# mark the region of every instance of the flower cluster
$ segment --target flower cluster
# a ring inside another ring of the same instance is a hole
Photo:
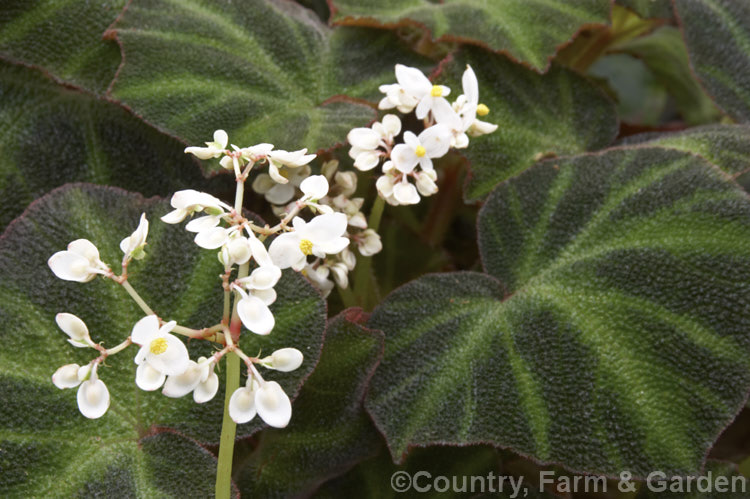
[[[493,132],[498,126],[481,121],[476,117],[486,115],[489,111],[486,105],[479,103],[477,77],[469,65],[462,76],[463,93],[451,104],[446,98],[451,92],[447,86],[434,84],[418,69],[396,64],[395,71],[397,83],[382,85],[379,90],[386,95],[379,103],[379,108],[385,110],[395,109],[404,114],[414,111],[417,118],[424,121],[425,129],[417,135],[411,131],[403,132],[403,143],[395,143],[402,129],[401,120],[394,114],[388,114],[368,128],[356,128],[351,130],[347,137],[351,147],[349,154],[354,161],[354,166],[364,172],[376,167],[382,162],[382,176],[378,178],[376,185],[379,194],[388,203],[394,205],[407,205],[420,203],[420,196],[429,197],[437,192],[437,174],[433,165],[433,160],[444,156],[451,147],[466,148],[469,144],[469,135],[476,136]]]
[[[238,184],[233,206],[207,193],[189,189],[174,193],[170,201],[172,210],[160,217],[165,224],[177,224],[188,220],[185,227],[200,248],[215,251],[223,272],[221,276],[225,302],[224,315],[216,325],[196,330],[159,317],[145,302],[128,281],[128,265],[145,257],[150,222],[143,213],[135,230],[119,244],[123,254],[120,275],[101,259],[98,248],[88,239],[78,239],[50,257],[47,264],[58,278],[84,283],[101,276],[121,285],[145,313],[122,342],[108,349],[92,340],[85,322],[71,313],[57,314],[56,322],[74,347],[95,349],[97,356],[86,365],[70,364],[60,367],[51,378],[58,388],[78,388],[77,405],[84,416],[97,419],[107,412],[111,395],[98,373],[105,360],[135,344],[135,384],[144,391],[161,390],[166,397],[182,397],[192,393],[195,403],[206,403],[218,393],[219,381],[215,369],[222,357],[230,353],[245,361],[248,381],[229,396],[228,413],[235,422],[244,423],[259,415],[269,426],[285,427],[291,419],[291,401],[278,382],[264,379],[258,368],[287,372],[299,368],[305,359],[300,351],[288,346],[262,358],[246,355],[238,345],[242,328],[261,336],[272,334],[276,322],[271,307],[278,297],[275,289],[285,268],[303,273],[326,296],[334,287],[347,288],[350,273],[358,262],[354,251],[367,258],[383,249],[377,226],[384,201],[394,205],[415,204],[438,191],[434,160],[445,155],[451,147],[466,148],[470,137],[492,132],[497,126],[477,119],[490,111],[478,100],[478,82],[468,65],[462,79],[463,93],[452,103],[446,101],[450,88],[433,84],[418,69],[397,65],[395,69],[397,83],[382,86],[381,109],[415,114],[426,126],[419,134],[403,129],[400,117],[390,113],[367,128],[354,128],[348,135],[355,169],[367,172],[382,164],[382,174],[375,184],[381,199],[375,202],[370,224],[362,211],[366,199],[357,196],[358,182],[356,171],[341,171],[337,160],[326,161],[316,175],[309,163],[317,156],[305,150],[283,151],[266,142],[244,148],[229,143],[228,133],[218,129],[205,147],[188,147],[184,151],[204,160],[217,159],[222,168],[233,172]],[[271,204],[280,221],[274,226],[260,225],[242,211],[245,184],[251,172],[268,168],[256,175],[251,187]],[[216,353],[193,360],[179,335],[215,343]]]

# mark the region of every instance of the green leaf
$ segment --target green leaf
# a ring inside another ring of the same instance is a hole
[[[650,485],[642,485],[636,499],[660,499],[664,498],[685,499],[710,499],[719,497],[729,499],[744,499],[747,495],[748,488],[747,479],[738,472],[736,465],[732,463],[709,460],[703,473],[686,478],[682,477],[670,478],[659,475],[655,476]]]
[[[294,497],[307,494],[326,480],[347,470],[360,461],[376,454],[381,446],[381,439],[362,407],[365,389],[383,352],[383,336],[381,332],[367,330],[346,318],[347,311],[329,321],[324,347],[317,367],[305,384],[294,404],[292,421],[286,429],[268,429],[260,434],[258,446],[235,472],[235,479],[242,493],[250,497]]]
[[[743,406],[750,383],[750,204],[745,194],[720,171],[696,156],[671,149],[622,149],[542,163],[496,188],[479,213],[479,244],[483,265],[489,274],[461,273],[428,275],[394,292],[375,310],[367,325],[386,333],[385,357],[371,383],[366,406],[397,460],[412,445],[491,443],[544,462],[562,463],[567,469],[617,476],[624,468],[642,477],[656,469],[672,475],[698,472],[712,443]]]
[[[708,97],[695,79],[690,68],[685,45],[680,32],[677,28],[670,26],[665,26],[648,35],[630,40],[612,47],[611,51],[629,54],[642,60],[654,74],[657,80],[661,82],[673,98],[685,121],[690,125],[694,125],[718,121],[720,114],[712,100]]]
[[[98,441],[94,435],[85,435],[76,431],[69,439],[49,437],[31,438],[6,434],[5,428],[0,441],[0,463],[4,472],[0,476],[0,492],[5,497],[165,497],[208,496],[212,494],[216,475],[216,458],[192,440],[173,432],[161,432],[138,440]],[[50,402],[46,387],[40,392],[34,392],[36,402]],[[3,391],[8,388],[6,378],[0,378]],[[10,398],[18,398],[18,393],[9,393]],[[51,398],[58,398],[56,392]]]
[[[702,84],[715,100],[718,106],[738,122],[750,122],[750,3],[732,0],[675,0],[676,13],[680,21],[692,66]]]
[[[671,0],[616,0],[616,4],[618,4],[629,9],[642,18],[650,19],[654,19],[654,18],[671,20],[674,16],[671,3]]]
[[[441,66],[443,70],[435,81],[446,82],[458,96],[461,88],[461,76],[467,64],[471,65],[479,81],[480,100],[490,108],[490,114],[480,119],[500,125],[492,134],[473,139],[463,154],[469,159],[471,174],[463,194],[467,200],[478,200],[484,197],[499,183],[522,172],[544,156],[573,154],[606,146],[613,140],[617,132],[617,118],[613,104],[594,85],[575,73],[554,65],[547,74],[541,75],[512,63],[502,56],[487,53],[477,49],[464,49]]]
[[[188,187],[201,189],[208,187],[195,160],[183,153],[184,145],[157,132],[120,106],[56,84],[39,71],[23,67],[0,62],[0,122],[6,124],[0,144],[0,196],[4,200],[0,207],[0,231],[34,199],[67,182],[83,181],[113,185],[140,192],[145,195],[167,195],[174,191]],[[211,183],[217,184],[224,179],[217,179]]]
[[[425,59],[413,55],[389,33],[376,30],[330,29],[310,11],[294,3],[263,0],[237,0],[232,2],[151,0],[131,5],[115,26],[117,38],[122,45],[125,62],[114,85],[113,94],[150,122],[192,144],[200,145],[211,138],[213,131],[219,128],[229,131],[230,141],[241,146],[268,141],[285,150],[307,147],[312,151],[342,143],[351,128],[364,125],[377,116],[373,105],[355,99],[380,100],[378,85],[395,81],[394,66],[397,62],[424,66]]]
[[[376,457],[363,462],[349,472],[325,484],[313,497],[322,498],[356,497],[378,499],[403,497],[493,497],[502,499],[520,497],[535,499],[551,499],[556,496],[541,492],[525,478],[521,483],[520,491],[515,495],[508,470],[501,466],[501,456],[491,447],[434,447],[412,450],[403,464],[394,466],[385,449]],[[449,480],[447,490],[443,491],[446,483],[444,477]],[[514,483],[518,484],[519,477],[513,476]],[[395,487],[401,488],[404,492],[396,492]]]
[[[742,125],[709,125],[701,127],[695,127],[679,132],[666,134],[652,133],[638,135],[629,137],[622,141],[623,144],[632,145],[643,145],[649,147],[661,147],[689,152],[699,155],[720,168],[729,175],[736,177],[750,170],[750,126]]]
[[[422,0],[388,0],[375,2],[364,0],[331,0],[330,4],[333,12],[333,22],[341,24],[371,26],[381,26],[387,28],[412,25],[428,30],[434,39],[474,44],[504,53],[540,72],[547,71],[551,60],[561,46],[566,44],[585,26],[609,23],[611,1],[605,0],[584,0],[572,3],[559,0],[498,0],[491,2],[472,0],[448,0],[437,2]]]
[[[34,465],[26,468],[30,475],[12,489],[28,495],[45,495],[50,480],[70,467],[70,487],[78,487],[88,475],[76,472],[74,459],[80,459],[93,469],[101,470],[96,454],[98,448],[110,449],[115,455],[120,445],[139,453],[138,441],[156,426],[177,428],[198,441],[216,443],[219,434],[224,401],[221,392],[210,402],[198,406],[189,395],[181,399],[170,399],[157,392],[143,392],[134,385],[136,345],[108,358],[98,372],[111,394],[111,406],[101,419],[89,420],[78,413],[75,390],[58,390],[49,378],[59,366],[75,362],[83,366],[97,355],[93,350],[72,348],[54,322],[56,312],[71,312],[86,322],[93,340],[109,348],[123,341],[144,314],[117,283],[101,278],[85,284],[58,280],[45,263],[50,256],[76,238],[88,238],[99,248],[102,260],[119,269],[121,239],[131,233],[143,211],[151,222],[145,259],[130,264],[128,281],[164,320],[173,319],[186,327],[203,328],[220,322],[222,311],[221,268],[214,252],[198,248],[183,227],[164,224],[157,219],[169,210],[168,202],[154,198],[148,199],[116,189],[80,184],[59,188],[36,202],[8,228],[0,240],[0,340],[13,347],[0,350],[0,440],[10,440],[22,448],[39,449]],[[263,338],[245,331],[240,340],[251,356],[259,350],[269,353],[275,345],[294,346],[306,354],[303,366],[291,373],[268,373],[267,379],[277,380],[292,398],[313,368],[319,355],[325,322],[325,302],[300,275],[287,272],[277,286],[278,300],[271,306],[277,320],[273,333]],[[193,340],[188,345],[192,358],[216,352],[208,342]],[[249,434],[263,425],[257,420],[237,427],[240,436]],[[219,364],[218,373],[222,379],[223,363]],[[134,467],[131,473],[141,476]]]
[[[94,2],[81,0],[5,0],[0,11],[0,57],[21,62],[45,69],[57,80],[84,88],[98,94],[103,94],[114,77],[121,60],[119,48],[115,42],[102,39],[102,35],[116,18],[126,3],[126,0],[102,0]]]

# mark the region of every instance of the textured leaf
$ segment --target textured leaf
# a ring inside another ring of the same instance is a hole
[[[542,163],[497,188],[479,213],[480,251],[488,275],[473,273],[440,274],[424,277],[392,293],[373,313],[368,325],[386,333],[385,356],[371,384],[366,406],[397,460],[411,445],[489,443],[509,448],[540,461],[561,463],[570,469],[615,476],[625,468],[642,477],[657,469],[671,475],[698,472],[712,442],[743,406],[750,381],[750,200],[723,173],[698,157],[678,151],[642,148],[617,150]]]
[[[502,56],[488,54],[476,48],[459,52],[450,62],[442,65],[443,70],[437,80],[450,86],[459,95],[461,76],[467,64],[471,65],[479,80],[480,101],[490,107],[490,114],[482,119],[499,125],[498,129],[491,134],[474,139],[464,153],[470,162],[471,176],[465,188],[465,199],[477,200],[487,195],[495,185],[523,171],[545,155],[566,155],[604,147],[613,140],[617,132],[617,120],[613,104],[597,88],[582,77],[568,70],[555,66],[545,75],[539,75],[510,62]]]
[[[76,238],[87,237],[99,247],[103,260],[119,269],[119,241],[134,229],[141,212],[145,212],[151,223],[145,259],[131,264],[129,281],[163,319],[174,319],[187,327],[202,328],[220,322],[222,309],[220,270],[214,251],[200,250],[182,227],[163,224],[157,218],[168,211],[168,203],[155,199],[147,200],[117,189],[77,184],[59,189],[37,201],[6,230],[0,242],[0,337],[11,348],[0,350],[0,386],[3,402],[0,408],[0,438],[39,450],[37,462],[29,468],[28,495],[42,495],[54,470],[78,456],[97,469],[96,448],[117,449],[119,445],[136,450],[138,439],[151,431],[152,426],[172,426],[201,442],[217,442],[224,400],[220,393],[211,402],[198,406],[190,396],[173,400],[157,392],[143,392],[134,385],[136,346],[109,358],[98,373],[111,392],[111,408],[102,418],[90,421],[78,413],[75,390],[57,390],[49,378],[59,366],[74,362],[83,365],[95,357],[93,350],[72,348],[54,322],[56,312],[71,312],[85,321],[95,342],[103,341],[104,347],[113,347],[129,335],[134,324],[144,314],[120,287],[101,278],[85,284],[61,281],[53,276],[46,264],[47,258]],[[319,295],[297,274],[286,274],[276,289],[280,297],[272,307],[277,321],[273,333],[265,338],[245,332],[241,339],[249,354],[271,350],[275,345],[296,346],[306,355],[302,367],[291,373],[270,373],[267,378],[277,380],[292,397],[317,361],[322,341],[325,305]],[[215,351],[207,342],[191,341],[189,345],[192,359]],[[257,422],[238,426],[239,435],[246,435],[262,426]],[[71,486],[78,484],[71,473]]]
[[[241,492],[249,497],[295,497],[311,492],[327,479],[349,469],[358,462],[376,454],[382,445],[380,437],[362,407],[365,389],[382,354],[383,344],[382,333],[368,330],[346,319],[343,313],[329,322],[324,346],[318,365],[302,389],[294,405],[293,419],[288,427],[282,430],[269,429],[260,434],[258,446],[234,474]]]
[[[607,24],[610,14],[610,2],[606,0],[585,0],[574,2],[555,0],[498,0],[491,2],[476,0],[449,0],[438,2],[423,0],[390,0],[374,2],[366,0],[331,0],[333,22],[341,24],[392,27],[404,25],[415,25],[428,30],[434,39],[471,43],[505,53],[539,71],[545,71],[558,48],[570,41],[582,27],[595,24]]]
[[[0,121],[3,125],[0,146],[0,223],[1,230],[34,199],[67,182],[84,181],[109,184],[140,192],[146,195],[167,195],[184,187],[203,188],[206,183],[196,162],[183,152],[184,145],[159,133],[119,106],[55,84],[39,71],[0,62]]]
[[[736,0],[674,0],[677,16],[680,20],[692,66],[701,82],[720,108],[736,120],[742,122],[750,122],[750,3]]]
[[[116,18],[127,0],[102,0],[94,2],[81,0],[4,0],[0,14],[0,56],[43,68],[58,80],[79,86],[98,94],[103,94],[113,78],[121,59],[119,48],[115,42],[102,39],[102,35]]]
[[[8,435],[5,427],[0,441],[0,462],[3,472],[0,476],[0,492],[5,497],[185,497],[212,496],[216,475],[216,458],[195,442],[176,433],[164,432],[142,438],[138,441],[127,437],[119,440],[99,441],[71,426],[65,430],[71,435],[69,439],[62,438]],[[58,394],[50,395],[45,386],[41,391],[32,393],[37,397],[33,402],[51,402]],[[7,379],[2,379],[3,392],[7,389]],[[14,392],[10,397],[19,398]],[[81,417],[71,414],[71,418]]]
[[[203,144],[218,127],[228,130],[231,141],[239,145],[269,142],[288,150],[305,147],[313,151],[343,142],[351,127],[362,126],[375,117],[375,109],[361,102],[337,97],[343,94],[353,98],[379,99],[378,85],[394,80],[393,65],[398,62],[420,66],[425,60],[411,54],[388,33],[375,30],[343,29],[330,30],[312,12],[287,0],[184,1],[150,0],[131,5],[116,26],[116,34],[122,45],[125,61],[114,87],[114,94],[148,121],[192,144]]]
[[[613,51],[625,53],[639,58],[644,62],[675,100],[677,106],[686,122],[691,125],[713,122],[717,121],[720,114],[713,102],[705,93],[693,76],[690,68],[687,54],[683,39],[678,29],[671,26],[665,26],[648,35],[629,40],[612,48]]]
[[[661,147],[680,150],[697,154],[717,166],[730,175],[737,176],[750,170],[750,126],[742,125],[710,125],[708,126],[691,128],[684,131],[667,134],[650,133],[628,137],[621,143],[629,145],[642,144],[648,147]]]
[[[508,479],[501,481],[498,477],[511,475],[500,464],[500,457],[497,451],[487,447],[431,447],[426,449],[414,449],[402,465],[394,465],[385,449],[376,457],[363,462],[349,472],[325,484],[313,497],[321,498],[356,497],[379,499],[402,497],[487,497],[504,498],[524,497],[534,499],[550,499],[554,497],[547,493],[542,493],[525,479],[517,496]],[[448,491],[443,491],[445,482],[441,477],[449,479]],[[396,492],[396,486],[406,489],[402,492]]]
[[[671,4],[671,0],[616,0],[616,3],[631,10],[643,18],[672,19],[674,15]]]

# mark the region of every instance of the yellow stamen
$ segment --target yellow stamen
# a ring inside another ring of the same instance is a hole
[[[490,111],[488,107],[484,104],[480,103],[477,107],[476,113],[480,116],[486,116]]]
[[[415,152],[416,156],[420,158],[425,156],[426,154],[426,149],[421,145],[419,145],[415,150]]]
[[[278,171],[279,175],[288,180],[290,176],[290,172],[288,170],[284,169],[279,169]]]
[[[154,340],[150,343],[150,352],[157,355],[164,353],[167,349],[168,343],[166,339],[162,337],[163,338],[158,338]]]
[[[312,242],[306,239],[302,239],[300,243],[299,247],[303,254],[307,256],[311,255],[313,246]]]
[[[431,90],[431,96],[436,97],[441,97],[443,93],[442,87],[438,85],[434,85]]]

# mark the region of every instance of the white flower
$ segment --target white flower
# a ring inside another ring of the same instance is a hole
[[[221,155],[225,152],[228,141],[228,134],[223,130],[216,130],[213,135],[213,142],[206,142],[207,147],[203,148],[194,146],[186,148],[184,152],[192,154],[200,159],[205,160],[212,158],[215,158]]]
[[[178,398],[193,392],[194,400],[198,403],[203,403],[212,399],[215,395],[218,388],[218,378],[213,370],[214,363],[204,357],[200,357],[198,362],[190,360],[188,367],[183,374],[168,376],[162,392],[167,397]]]
[[[238,388],[231,396],[228,409],[230,416],[235,423],[240,424],[248,422],[254,418],[257,413],[255,405],[255,396],[260,385],[253,377],[249,377],[246,382],[246,386]]]
[[[394,166],[403,173],[411,173],[418,163],[423,171],[433,169],[432,158],[439,158],[446,154],[450,147],[452,132],[448,125],[438,124],[423,130],[418,137],[409,131],[404,133],[404,144],[399,144],[394,147],[391,157]]]
[[[347,216],[342,213],[332,213],[317,216],[307,223],[298,216],[293,219],[294,231],[281,234],[274,239],[269,248],[269,254],[273,262],[282,269],[291,267],[299,272],[305,265],[307,255],[314,255],[320,258],[324,258],[326,254],[337,254],[349,245],[349,240],[344,236],[347,226]]]
[[[288,183],[277,183],[269,174],[263,173],[259,174],[253,182],[252,187],[255,192],[263,195],[268,202],[277,205],[282,205],[290,201],[295,195],[296,190],[305,179],[310,176],[311,172],[309,165],[303,165],[302,167],[291,170],[284,169],[280,170],[280,174],[286,174],[288,171]]]
[[[311,283],[316,288],[320,291],[324,298],[328,296],[335,285],[328,277],[330,273],[330,269],[324,265],[320,265],[315,269],[313,265],[307,264],[302,270],[301,272]]]
[[[440,85],[433,85],[429,80],[419,69],[398,64],[395,67],[395,72],[398,83],[404,91],[418,101],[416,108],[416,116],[419,120],[425,118],[429,112],[435,109],[441,109],[450,108],[450,105],[444,97],[450,94],[450,88]]]
[[[129,260],[130,258],[141,259],[146,255],[143,249],[146,244],[146,239],[148,234],[149,224],[144,212],[142,213],[140,219],[139,224],[135,231],[129,236],[123,239],[120,244],[120,249],[123,251],[125,260]]]
[[[95,345],[91,339],[86,325],[81,319],[74,315],[69,313],[58,313],[55,318],[57,324],[63,332],[64,332],[70,337],[68,341],[72,345],[76,347],[91,347],[95,348]]]
[[[389,147],[393,144],[394,137],[400,133],[401,127],[401,120],[395,115],[389,114],[384,116],[382,122],[377,122],[372,125],[372,128],[354,128],[347,134],[347,139],[352,146],[349,152],[349,156],[354,160],[354,166],[361,171],[367,171],[377,166],[384,152],[378,149]]]
[[[300,183],[300,188],[304,195],[301,201],[318,200],[326,196],[329,190],[329,185],[327,179],[321,175],[316,175],[307,178]]]
[[[79,379],[78,374],[81,367],[77,364],[67,364],[57,369],[57,370],[52,377],[52,381],[55,386],[61,389],[72,388],[77,386],[81,383],[81,379]]]
[[[393,197],[402,205],[410,205],[419,203],[420,197],[415,186],[408,181],[406,176],[403,176],[401,181],[394,184],[393,189]]]
[[[295,370],[301,366],[304,358],[303,354],[298,349],[292,348],[283,348],[273,352],[270,356],[260,359],[260,363],[265,367],[279,371],[288,372]]]
[[[97,274],[106,274],[109,269],[107,265],[100,260],[98,249],[89,241],[85,239],[79,239],[68,244],[67,251],[61,251],[56,253],[50,257],[47,263],[50,268],[57,277],[66,280],[81,282],[88,282],[95,278]]]
[[[178,191],[174,193],[171,199],[171,206],[175,209],[160,218],[162,221],[169,224],[174,224],[182,222],[188,215],[197,212],[204,211],[211,215],[219,215],[223,214],[225,209],[230,210],[229,206],[210,194],[197,191],[190,189]]]
[[[350,196],[357,190],[357,174],[351,170],[347,172],[335,172],[334,179],[335,187],[341,195]]]
[[[275,319],[264,299],[253,294],[248,294],[241,288],[236,286],[235,290],[240,294],[241,298],[237,303],[237,311],[241,321],[246,328],[255,334],[264,335],[268,335],[272,330],[275,324]]]
[[[462,77],[463,94],[458,97],[451,108],[447,109],[443,108],[437,109],[433,113],[437,122],[448,126],[452,129],[454,136],[452,145],[457,148],[466,148],[469,143],[468,135],[476,136],[496,131],[497,125],[480,121],[475,117],[478,115],[483,116],[490,112],[487,106],[479,103],[478,82],[473,69],[468,65]]]
[[[349,270],[345,264],[341,262],[338,262],[328,266],[336,284],[341,288],[347,288],[349,283],[348,278],[348,272]]]
[[[314,154],[306,154],[308,149],[302,149],[297,151],[289,152],[281,150],[270,151],[266,154],[269,164],[269,174],[274,181],[284,184],[290,181],[280,173],[279,169],[283,167],[293,168],[297,168],[307,164],[317,156]]]
[[[176,324],[173,320],[159,327],[159,319],[154,315],[148,315],[137,322],[132,330],[131,337],[132,341],[141,346],[135,358],[135,363],[139,365],[146,363],[155,370],[165,375],[181,374],[186,370],[189,364],[189,358],[187,350],[183,342],[169,333]]]
[[[110,404],[110,396],[107,388],[103,381],[99,380],[97,376],[97,365],[94,365],[90,372],[90,378],[82,382],[77,393],[77,401],[80,412],[86,417],[90,419],[96,419],[102,416],[107,410]]]
[[[231,231],[231,229],[220,227],[213,227],[201,231],[196,234],[194,241],[197,245],[205,249],[217,249],[223,246],[228,240],[231,233],[236,231]]]
[[[411,112],[420,100],[409,94],[397,83],[393,84],[381,85],[379,87],[380,92],[387,95],[383,98],[382,98],[378,105],[379,109],[384,110],[396,108],[400,112],[405,114]]]
[[[438,189],[436,182],[437,178],[437,174],[433,169],[420,172],[414,172],[414,176],[416,180],[416,186],[419,192],[423,196],[428,197],[436,193]]]
[[[357,245],[360,253],[364,256],[371,256],[378,253],[382,250],[382,244],[380,235],[372,229],[367,229],[357,236]]]
[[[291,418],[291,403],[289,398],[278,383],[274,381],[267,381],[261,385],[255,393],[255,407],[259,416],[270,426],[278,428],[282,428],[287,426]]]
[[[144,362],[139,364],[136,371],[136,385],[141,389],[145,391],[153,391],[159,389],[164,383],[166,379],[166,375],[162,372],[154,368],[148,362]]]
[[[218,377],[214,371],[215,362],[209,360],[208,364],[208,368],[204,370],[200,383],[195,388],[193,392],[193,398],[196,403],[204,403],[212,400],[218,391],[219,383]],[[206,360],[202,357],[199,360],[199,365]]]

